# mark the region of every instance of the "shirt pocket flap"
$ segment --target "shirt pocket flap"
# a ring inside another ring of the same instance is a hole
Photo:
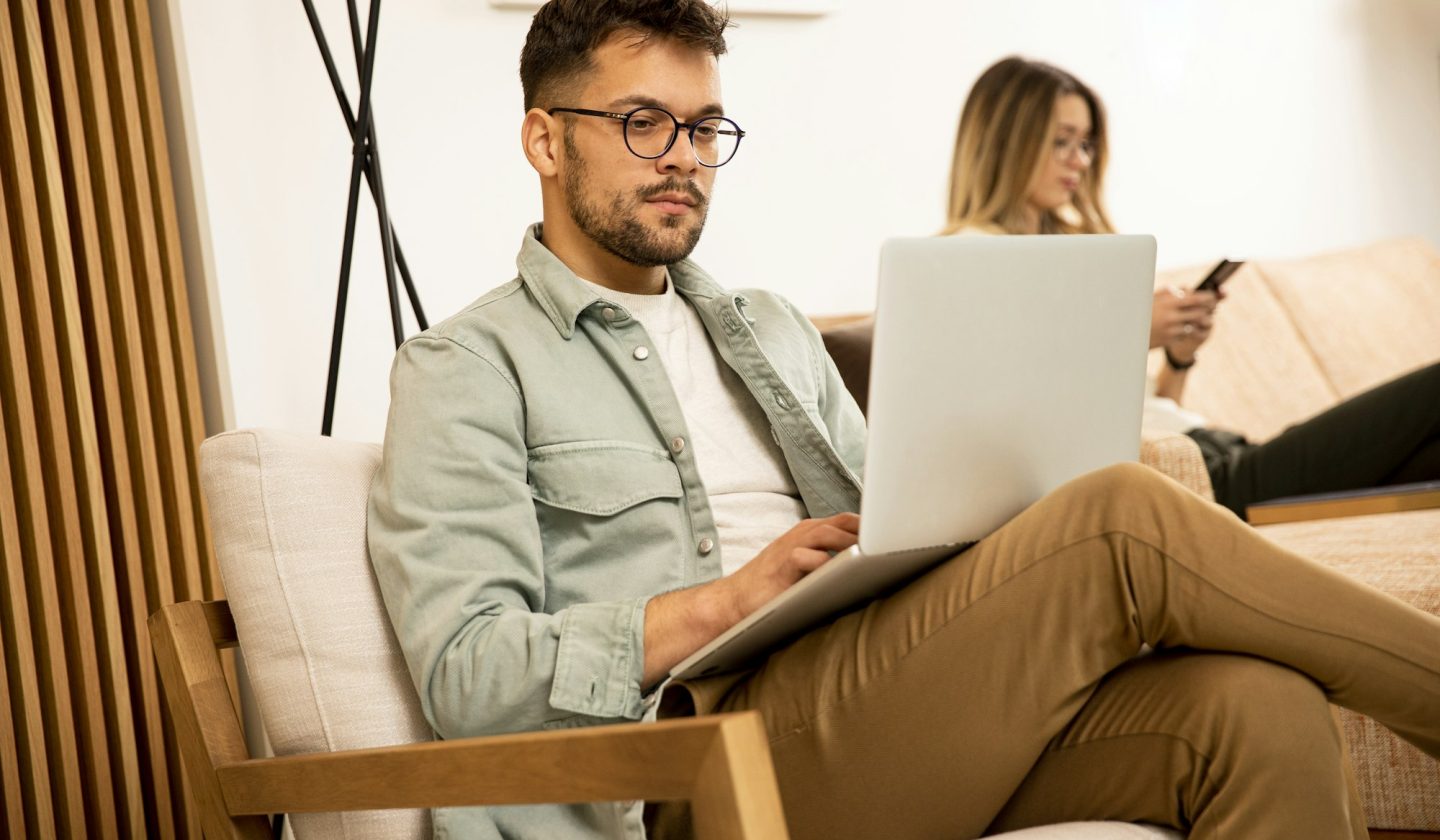
[[[529,478],[533,497],[544,505],[590,515],[608,516],[649,500],[663,498],[680,498],[683,494],[678,470],[665,451],[626,443],[586,442],[545,446],[531,451],[529,458]]]

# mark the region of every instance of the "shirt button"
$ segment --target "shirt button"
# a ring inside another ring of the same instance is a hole
[[[697,547],[699,552],[702,556],[707,555],[713,550],[714,546],[713,540],[707,537],[700,540]]]
[[[789,409],[791,404],[789,400],[783,392],[776,391],[774,397],[776,405],[782,409]]]
[[[637,360],[643,361],[649,357],[650,352],[648,348],[644,346],[638,346],[633,352],[633,357]]]
[[[678,455],[685,449],[685,441],[683,437],[677,436],[670,441],[670,447],[673,453]]]
[[[613,322],[616,318],[617,314],[615,308],[607,307],[602,310],[602,315],[605,320]]]

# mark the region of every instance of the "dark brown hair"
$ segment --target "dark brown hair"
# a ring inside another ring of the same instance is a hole
[[[546,98],[554,95],[555,89],[573,81],[592,67],[592,52],[617,31],[632,30],[641,40],[654,36],[668,37],[707,50],[717,58],[727,50],[723,34],[730,22],[727,14],[702,0],[550,0],[534,15],[520,59],[520,72],[525,108],[553,106]]]

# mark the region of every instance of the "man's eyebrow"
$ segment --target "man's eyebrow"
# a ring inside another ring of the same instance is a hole
[[[673,112],[671,108],[657,99],[641,95],[630,95],[611,101],[606,107],[612,110],[621,111],[636,107],[651,107]],[[723,105],[713,102],[708,103],[697,110],[696,115],[701,116],[719,116],[724,115]]]

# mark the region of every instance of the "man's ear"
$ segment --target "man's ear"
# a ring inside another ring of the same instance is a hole
[[[522,124],[522,147],[527,158],[533,168],[543,177],[555,177],[558,172],[558,161],[562,140],[561,131],[563,130],[558,120],[541,109],[532,107],[526,114]]]

